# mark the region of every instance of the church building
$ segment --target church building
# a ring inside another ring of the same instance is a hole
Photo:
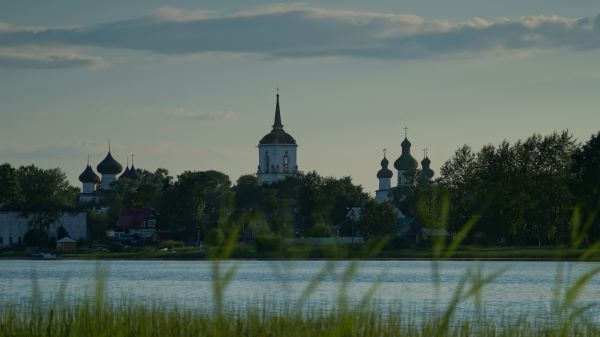
[[[88,156],[88,162],[86,167],[79,177],[80,182],[82,183],[82,193],[80,193],[79,198],[80,202],[89,202],[98,200],[98,192],[103,191],[109,191],[113,189],[113,183],[119,179],[128,179],[135,181],[141,179],[141,175],[135,167],[133,163],[133,154],[130,168],[128,163],[124,172],[120,163],[112,156],[109,143],[109,148],[108,153],[104,159],[97,165],[97,171],[101,174],[101,178],[96,174],[90,165]],[[124,173],[117,177],[122,171]]]
[[[284,131],[281,116],[279,97],[277,92],[274,122],[272,126],[272,130],[259,141],[258,149],[259,151],[259,162],[257,174],[259,183],[264,184],[268,184],[282,180],[289,176],[298,174],[297,155],[297,145],[295,140],[291,135]]]
[[[401,144],[401,155],[394,161],[394,167],[397,171],[397,188],[408,188],[410,183],[408,174],[417,171],[418,167],[418,163],[411,153],[411,142],[408,140],[405,127],[405,137]],[[379,181],[379,187],[376,193],[376,202],[379,203],[389,202],[393,200],[391,181],[394,173],[388,168],[389,162],[386,157],[386,150],[384,150],[384,157],[380,164],[381,168],[377,173],[377,177]],[[430,167],[431,161],[428,157],[427,151],[425,150],[423,159],[421,162],[421,169],[420,173],[425,179],[430,180],[434,177],[434,172]]]

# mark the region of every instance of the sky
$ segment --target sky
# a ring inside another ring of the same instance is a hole
[[[336,177],[349,176],[371,193],[377,188],[376,174],[385,147],[391,162],[399,156],[406,126],[414,157],[420,161],[426,147],[435,172],[463,143],[477,149],[484,145],[526,138],[530,135],[568,129],[581,142],[600,130],[600,0],[424,0],[271,2],[254,0],[236,1],[63,1],[0,1],[0,161],[17,166],[32,163],[45,168],[61,167],[75,186],[89,156],[93,168],[105,157],[110,138],[112,153],[125,167],[128,154],[135,154],[136,167],[151,170],[161,167],[176,175],[187,170],[217,170],[228,174],[234,183],[241,174],[255,174],[258,163],[258,141],[269,132],[273,121],[276,88],[280,89],[282,118],[285,129],[298,141],[298,169]]]

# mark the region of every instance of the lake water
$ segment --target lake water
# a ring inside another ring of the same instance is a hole
[[[457,261],[438,262],[439,278],[436,284],[432,272],[432,261],[391,261],[361,261],[349,284],[348,291],[350,300],[358,301],[374,284],[378,284],[378,289],[373,298],[374,303],[386,308],[391,305],[410,308],[418,314],[430,312],[447,304],[461,280],[469,270],[481,269],[484,275],[503,270],[502,274],[485,287],[482,293],[481,303],[486,312],[515,314],[529,312],[543,313],[550,308],[557,286],[557,269],[563,267],[563,283],[568,284],[582,273],[600,265],[596,263],[499,261],[489,262]],[[67,282],[66,300],[77,300],[93,292],[98,267],[108,269],[107,290],[110,298],[117,301],[126,298],[133,298],[139,302],[147,303],[176,304],[181,307],[189,307],[210,310],[213,302],[211,261],[93,261],[71,260],[38,261],[20,260],[0,260],[0,301],[26,304],[30,301],[32,292],[32,276],[34,272],[45,302],[52,301],[62,283]],[[238,269],[226,292],[226,302],[240,306],[261,306],[268,302],[270,309],[286,303],[296,303],[306,287],[328,263],[324,261],[228,261],[221,263],[222,271],[235,264]],[[334,268],[330,268],[306,302],[313,307],[330,307],[336,304],[347,261],[329,262]],[[586,287],[580,297],[580,304],[597,303],[600,298],[600,276],[594,276]],[[460,310],[466,311],[473,307],[473,302],[467,302],[460,305]]]

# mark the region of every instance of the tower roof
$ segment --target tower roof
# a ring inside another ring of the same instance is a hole
[[[133,180],[138,180],[142,177],[132,163],[131,168],[130,168],[123,173],[120,177],[121,178],[125,178]]]
[[[423,176],[424,176],[429,179],[433,178],[434,174],[435,174],[433,170],[430,167],[431,161],[426,154],[425,156],[421,162]]]
[[[112,156],[110,150],[109,151],[107,155],[97,166],[97,171],[102,174],[118,174],[123,171],[121,164],[116,161]]]
[[[409,140],[405,136],[405,138],[401,144],[402,148],[402,152],[400,157],[394,162],[394,166],[397,170],[402,171],[417,169],[418,163],[416,159],[412,156],[410,152],[411,144]]]
[[[288,145],[296,145],[296,142],[294,138],[283,130],[283,125],[281,121],[281,116],[279,100],[279,93],[276,96],[276,105],[274,121],[271,132],[266,135],[259,141],[259,145],[285,144]]]
[[[83,183],[97,183],[101,182],[97,174],[93,171],[92,167],[88,164],[85,169],[80,175],[79,177],[79,181]]]
[[[377,172],[377,178],[381,179],[382,178],[390,178],[393,176],[393,172],[389,169],[388,168],[389,162],[385,156],[384,157],[380,163],[382,168]]]

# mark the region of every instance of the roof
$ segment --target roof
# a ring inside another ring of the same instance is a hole
[[[428,157],[426,157],[421,161],[422,169],[422,173],[425,177],[429,179],[433,178],[434,174],[435,174],[433,170],[430,168],[430,164],[431,162]]]
[[[279,93],[276,96],[276,106],[274,122],[271,132],[266,135],[259,141],[259,145],[271,145],[275,144],[292,145],[296,145],[296,142],[294,138],[283,130],[283,125],[281,121],[281,115],[279,101]]]
[[[61,239],[56,241],[57,245],[59,243],[76,243],[77,241],[67,236]]]
[[[384,157],[380,164],[382,168],[378,171],[377,176],[377,178],[390,178],[393,176],[393,172],[392,171],[388,169],[389,162],[385,156]]]
[[[416,159],[411,155],[410,150],[411,144],[406,137],[401,145],[402,147],[402,153],[400,157],[394,162],[394,166],[397,170],[401,171],[405,171],[417,169],[418,163]]]
[[[138,180],[142,177],[141,176],[137,170],[132,164],[131,168],[126,168],[125,172],[119,177],[121,178],[125,178],[133,180]]]
[[[88,164],[85,169],[80,175],[79,178],[80,182],[85,183],[98,183],[101,181],[100,180],[97,174],[93,171],[92,167]]]
[[[101,161],[97,166],[97,171],[102,174],[117,174],[121,173],[123,169],[120,163],[117,162],[112,156],[110,150],[104,160]]]
[[[146,220],[154,218],[156,214],[154,210],[150,208],[145,208],[143,209],[136,209],[132,210],[125,214],[120,216],[117,221],[116,225],[124,230],[133,229],[140,229]]]

